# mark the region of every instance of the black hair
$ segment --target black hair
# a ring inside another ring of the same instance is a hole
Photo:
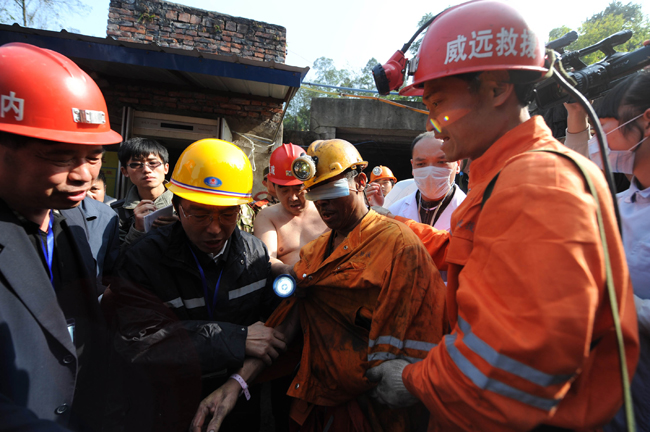
[[[106,188],[106,178],[105,173],[101,170],[100,169],[98,176],[97,175],[97,180],[102,181]]]
[[[616,119],[622,124],[632,119],[650,108],[650,73],[644,72],[640,72],[625,79],[617,85],[595,104],[595,112],[599,118],[612,118]],[[633,123],[623,126],[623,134],[626,134],[637,126]]]
[[[426,137],[435,138],[435,132],[431,131],[430,132],[426,132],[422,133],[415,137],[412,143],[410,149],[411,157],[412,159],[413,155],[414,148],[419,141]]]
[[[125,141],[120,146],[118,152],[118,158],[122,166],[126,167],[130,159],[136,159],[145,158],[151,154],[158,155],[165,165],[169,163],[169,154],[167,149],[155,140],[141,137],[136,137]]]

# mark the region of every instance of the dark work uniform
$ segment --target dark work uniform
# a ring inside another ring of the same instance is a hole
[[[95,293],[95,268],[90,249],[85,239],[84,231],[74,232],[61,214],[55,213],[52,222],[54,241],[52,265],[53,279],[52,284],[44,252],[47,248],[47,234],[40,231],[38,225],[13,212],[0,200],[0,430],[7,426],[29,430],[53,430],[54,425],[36,419],[49,420],[73,430],[86,431],[99,430],[103,422],[107,340],[105,328]]]
[[[179,221],[148,233],[124,252],[117,265],[110,291],[101,303],[114,318],[116,347],[128,366],[125,372],[126,402],[124,424],[128,430],[146,430],[167,431],[186,430],[202,398],[217,388],[244,363],[247,327],[269,316],[279,301],[269,284],[270,268],[268,252],[260,240],[237,229],[231,235],[223,255],[215,260],[191,245]],[[222,431],[259,430],[259,400],[247,401],[242,397],[231,415],[227,418]],[[209,313],[217,283],[219,287],[212,318]],[[251,389],[254,399],[258,399],[257,391]],[[203,281],[208,291],[205,296]]]

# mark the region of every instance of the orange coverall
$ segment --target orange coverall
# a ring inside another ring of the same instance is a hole
[[[324,234],[304,247],[300,253],[300,261],[293,267],[299,281],[296,296],[280,305],[266,323],[268,327],[280,324],[295,302],[299,308],[304,345],[299,370],[288,391],[289,396],[317,405],[331,407],[348,403],[374,387],[364,376],[367,369],[387,360],[401,358],[413,362],[420,361],[441,339],[446,328],[445,299],[445,286],[427,251],[415,234],[404,225],[371,210],[328,258],[324,258],[331,232]],[[391,410],[378,406],[376,411],[369,407],[379,418],[369,419],[374,430],[397,431],[408,427],[405,410]]]
[[[425,243],[437,264],[446,259],[448,266],[447,306],[453,331],[421,362],[406,367],[402,376],[407,389],[425,403],[431,414],[430,431],[480,430],[499,431],[529,430],[542,423],[575,430],[592,430],[604,424],[614,416],[622,401],[620,365],[606,287],[603,254],[596,217],[596,203],[587,191],[584,179],[573,163],[560,156],[548,153],[523,153],[534,148],[549,148],[572,154],[586,166],[597,189],[602,211],[622,324],[630,378],[636,366],[638,354],[638,339],[635,307],[623,248],[617,227],[610,194],[602,174],[594,164],[556,141],[541,117],[537,116],[508,132],[472,163],[468,196],[452,216],[451,235],[412,221],[405,221]],[[485,187],[501,169],[501,174],[482,211],[480,207]]]

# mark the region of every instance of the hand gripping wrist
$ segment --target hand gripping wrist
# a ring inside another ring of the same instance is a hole
[[[245,396],[246,400],[250,400],[251,396],[249,390],[248,391],[248,386],[245,380],[238,374],[234,374],[230,376],[230,377],[238,382],[242,388],[240,395],[240,397],[242,392]]]

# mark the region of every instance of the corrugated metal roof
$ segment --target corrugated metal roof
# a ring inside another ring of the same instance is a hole
[[[11,26],[0,25],[0,45],[12,42],[22,42],[53,50],[69,57],[85,70],[113,77],[162,83],[196,89],[205,89],[266,97],[288,101],[299,87],[309,69],[286,65],[282,63],[251,60],[233,55],[219,55],[190,50],[163,47],[153,44],[145,44],[117,41],[111,38],[101,38],[71,33],[65,31],[57,32],[27,28],[15,24]]]

